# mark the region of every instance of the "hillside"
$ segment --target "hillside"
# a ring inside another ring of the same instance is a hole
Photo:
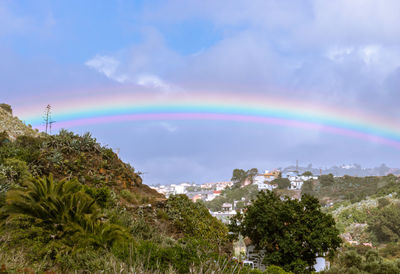
[[[227,229],[221,222],[211,216],[203,205],[193,203],[185,196],[173,196],[168,199],[143,183],[139,173],[130,165],[122,161],[111,149],[101,145],[88,133],[81,136],[62,129],[57,135],[39,134],[25,125],[17,118],[13,117],[6,104],[0,110],[0,123],[2,131],[0,146],[0,261],[1,271],[20,272],[98,272],[163,273],[167,271],[174,273],[198,272],[206,267],[218,272],[219,265],[209,258],[225,257],[230,251]]]
[[[134,169],[128,164],[123,163],[113,151],[107,147],[103,147],[88,133],[82,136],[76,135],[71,132],[61,130],[59,134],[53,135],[40,134],[20,121],[17,117],[12,116],[11,107],[3,103],[0,107],[0,131],[2,135],[2,142],[8,140],[13,142],[12,149],[3,152],[0,158],[3,160],[11,158],[17,158],[26,162],[27,166],[28,172],[34,176],[47,176],[52,173],[55,179],[72,178],[76,178],[81,182],[91,186],[99,186],[99,184],[104,184],[119,192],[124,189],[128,189],[145,200],[153,200],[157,198],[163,198],[163,196],[146,185],[142,184],[142,179]]]
[[[34,136],[39,136],[38,131],[34,130],[30,126],[26,126],[23,122],[16,117],[13,116],[11,106],[8,105],[3,103],[4,104],[0,104],[0,133],[6,132],[10,139],[14,140],[19,136],[23,135]]]
[[[400,185],[400,177],[390,174],[386,176],[378,176],[356,177],[346,175],[342,177],[335,177],[331,174],[329,175],[322,175],[318,177],[318,180],[312,180],[304,182],[302,189],[302,193],[312,195],[316,197],[324,204],[329,204],[344,201],[356,202],[382,191],[393,185]]]

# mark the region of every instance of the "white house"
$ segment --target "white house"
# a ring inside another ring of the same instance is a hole
[[[293,190],[300,190],[304,182],[304,181],[299,178],[293,178],[291,181],[289,178],[290,182],[290,189]]]
[[[278,187],[277,186],[276,184],[271,184],[271,182],[275,179],[279,177],[280,171],[276,170],[270,172],[267,170],[263,173],[265,174],[259,174],[254,177],[253,182],[253,183],[257,185],[259,191],[260,190],[272,190]]]
[[[254,183],[257,185],[259,191],[264,190],[268,190],[272,191],[273,189],[277,188],[277,185],[276,184],[272,184],[269,182],[261,182],[259,181]]]
[[[223,203],[222,208],[222,210],[226,212],[228,211],[232,211],[233,209],[233,205],[230,203]]]

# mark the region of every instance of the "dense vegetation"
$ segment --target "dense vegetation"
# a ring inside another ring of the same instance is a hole
[[[226,227],[210,215],[207,209],[200,203],[193,203],[185,196],[174,196],[167,200],[161,195],[143,184],[140,177],[131,166],[122,162],[112,150],[99,144],[88,134],[81,136],[62,130],[58,135],[26,136],[19,136],[14,140],[9,140],[7,132],[1,133],[0,152],[0,262],[10,271],[27,268],[37,271],[52,270],[57,272],[64,271],[96,271],[117,272],[121,271],[142,272],[162,272],[169,271],[181,273],[204,270],[233,269],[238,273],[246,270],[226,260],[230,250]]]
[[[260,192],[252,204],[247,207],[243,214],[238,213],[230,225],[232,231],[250,238],[256,249],[261,251],[262,257],[262,262],[266,265],[273,265],[282,266],[284,270],[298,273],[311,272],[316,261],[316,257],[326,254],[328,256],[334,253],[341,243],[339,236],[339,232],[336,228],[334,219],[329,215],[322,212],[319,202],[316,198],[307,195],[303,195],[300,200],[286,198],[282,199],[277,195],[270,191],[265,192]]]
[[[233,172],[231,180],[233,183],[232,189],[233,188],[239,188],[244,184],[246,180],[249,180],[252,184],[254,177],[258,174],[258,170],[255,168],[253,168],[246,171],[242,169],[234,169]]]
[[[354,203],[366,198],[367,197],[383,191],[389,187],[392,187],[400,182],[399,178],[393,175],[381,176],[355,177],[351,176],[335,177],[331,174],[327,175],[321,175],[318,180],[311,180],[304,183],[302,189],[302,194],[309,194],[315,196],[323,203],[334,202],[344,200],[348,200]]]
[[[327,252],[333,254],[340,241],[337,237],[338,230],[346,241],[357,242],[352,246],[346,242],[331,259],[332,267],[327,273],[400,273],[400,179],[392,175],[380,177],[360,177],[324,175],[304,183],[301,193],[316,196],[319,200],[303,194],[301,201],[280,198],[281,194],[289,194],[287,179],[277,179],[279,188],[273,192],[259,193],[256,185],[242,186],[246,180],[251,182],[258,170],[234,170],[232,180],[236,184],[212,201],[193,203],[184,195],[172,196],[168,199],[143,184],[141,178],[134,168],[123,162],[111,149],[101,145],[89,134],[79,135],[63,130],[56,135],[39,134],[13,116],[11,106],[0,103],[0,224],[0,271],[78,272],[195,273],[258,273],[229,260],[232,250],[228,228],[210,215],[205,205],[215,211],[220,210],[223,203],[237,201],[236,208],[245,210],[236,217],[230,231],[248,236],[257,248],[264,251],[264,262],[267,266],[267,273],[310,272],[316,255]]]
[[[362,246],[356,247],[348,247],[343,249],[332,261],[330,270],[324,271],[324,273],[329,274],[345,273],[354,274],[365,274],[369,273],[374,274],[395,274],[400,273],[400,260],[388,260],[381,256],[378,251],[372,248]],[[390,252],[392,250],[385,250],[380,253]]]
[[[234,187],[232,188],[228,188],[222,191],[221,195],[212,200],[205,203],[206,206],[213,211],[221,211],[222,205],[224,203],[234,203],[234,201],[238,201],[236,205],[236,209],[244,209],[245,205],[256,197],[258,193],[258,189],[256,185],[249,185],[239,188]]]

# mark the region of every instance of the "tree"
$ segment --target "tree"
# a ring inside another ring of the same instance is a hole
[[[308,180],[304,182],[302,186],[302,190],[301,188],[302,194],[304,194],[313,195],[313,197],[315,193],[314,189],[313,182],[312,180]]]
[[[391,204],[375,209],[371,217],[367,220],[369,232],[370,230],[376,238],[379,243],[396,242],[400,240],[400,204]]]
[[[257,168],[253,168],[247,171],[247,176],[250,180],[252,184],[253,183],[254,177],[257,176],[258,173],[258,169]]]
[[[194,203],[185,195],[171,195],[166,203],[166,212],[169,218],[175,226],[179,228],[186,236],[200,239],[209,242],[213,247],[217,246],[226,241],[228,235],[228,231],[225,225],[211,215],[206,207],[201,203]]]
[[[332,186],[334,183],[334,178],[333,174],[330,174],[326,175],[321,175],[319,178],[319,180],[323,187],[325,187]]]
[[[277,184],[278,185],[278,189],[285,189],[289,188],[291,184],[289,179],[287,178],[277,178],[272,181],[273,184]]]
[[[326,254],[333,254],[336,249],[340,246],[341,242],[338,231],[335,226],[335,222],[332,216],[322,212],[319,202],[316,198],[308,195],[303,195],[300,201],[287,198],[283,200],[271,191],[260,192],[252,205],[248,206],[244,214],[237,214],[232,220],[230,226],[231,231],[235,234],[239,233],[250,238],[256,249],[260,251],[265,265],[275,265],[283,267],[285,271],[290,271],[301,273],[313,270],[313,266],[316,261],[316,257]]]
[[[312,172],[308,171],[306,171],[301,175],[304,176],[313,176]]]
[[[32,220],[32,223],[42,228],[53,238],[61,241],[67,245],[75,245],[87,246],[89,243],[95,247],[102,247],[111,246],[114,242],[129,238],[123,227],[107,222],[104,218],[94,199],[84,192],[82,186],[78,181],[70,180],[55,181],[51,175],[48,177],[29,180],[24,184],[24,188],[19,188],[8,191],[6,198],[6,204],[0,209],[0,216],[9,222],[23,218]]]
[[[244,181],[245,180],[247,175],[246,173],[247,172],[242,169],[234,169],[233,172],[231,180],[233,182],[233,186],[236,187],[240,187],[240,186]]]
[[[252,168],[252,169],[246,171],[242,169],[235,169],[233,170],[233,174],[231,180],[233,183],[233,187],[236,188],[240,187],[245,181],[247,179],[249,179],[252,183],[254,178],[258,173],[258,171],[256,168]]]

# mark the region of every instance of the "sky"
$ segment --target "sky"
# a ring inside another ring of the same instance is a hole
[[[337,0],[333,1],[313,0],[226,0],[100,1],[0,0],[0,101],[12,104],[15,114],[25,121],[29,121],[28,113],[41,116],[47,104],[53,105],[52,112],[57,125],[57,116],[65,102],[86,102],[84,107],[90,109],[102,98],[141,94],[150,97],[170,99],[210,93],[222,98],[275,98],[317,106],[321,109],[340,108],[345,113],[355,111],[363,117],[379,117],[379,121],[391,121],[393,131],[399,132],[400,70],[400,0]],[[143,174],[145,184],[165,184],[185,182],[199,183],[230,180],[233,168],[249,169],[255,167],[262,170],[282,167],[297,163],[319,167],[356,162],[365,166],[376,166],[382,163],[400,168],[399,148],[369,139],[361,139],[325,131],[318,127],[308,128],[286,125],[203,119],[155,119],[75,125],[66,128],[80,134],[89,131],[103,144],[119,151],[121,158]],[[70,111],[74,113],[74,103],[69,103]]]

